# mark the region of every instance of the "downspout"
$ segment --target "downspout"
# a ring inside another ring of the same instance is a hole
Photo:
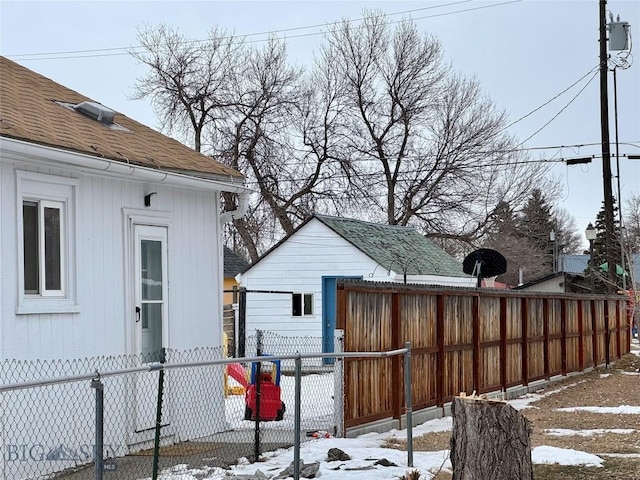
[[[252,192],[246,189],[241,191],[237,192],[238,200],[238,207],[234,210],[224,212],[220,215],[220,219],[221,225],[233,220],[238,219],[244,216],[248,208],[249,201],[249,197]]]
[[[223,319],[224,311],[224,252],[223,231],[224,225],[229,222],[243,217],[247,211],[249,202],[249,197],[252,192],[248,188],[237,192],[238,204],[237,209],[224,212],[219,216],[220,224],[220,239],[218,243],[219,253],[219,277],[222,281],[221,288],[218,289],[219,318],[221,319],[220,323],[221,333],[221,345],[223,344],[224,338],[224,323]]]

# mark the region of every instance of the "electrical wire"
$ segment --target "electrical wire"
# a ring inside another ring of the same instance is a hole
[[[98,49],[37,53],[14,54],[5,56],[16,61],[28,61],[74,59],[93,58],[129,55],[131,50],[136,50],[144,47],[140,45],[131,47],[117,47]],[[346,20],[309,26],[297,27],[243,35],[222,37],[223,38],[242,38],[252,36],[267,35],[311,28],[329,27],[337,23],[350,23],[362,21],[364,17],[353,20]],[[503,2],[487,5],[437,14],[423,16],[409,19],[413,21],[439,17],[496,7],[520,2],[524,0],[509,0]],[[439,5],[375,16],[372,18],[378,18],[388,16],[393,16],[431,9],[445,7],[462,3],[466,3],[473,0],[462,0],[452,3]],[[281,37],[281,39],[291,39],[322,35],[334,32],[334,30],[330,30]],[[117,53],[99,53],[87,55],[73,55],[78,53],[105,52],[118,51]],[[268,41],[268,39],[249,40],[247,43],[259,43]],[[199,43],[207,40],[191,40],[184,43]],[[404,23],[405,19],[389,22],[389,24]]]
[[[561,108],[556,115],[555,115],[541,127],[528,137],[524,140],[518,144],[518,147],[522,145],[532,138],[544,129],[569,107],[584,91],[598,74],[597,70],[589,80],[565,106]]]
[[[561,96],[583,80],[595,71],[597,73],[600,67],[600,62],[597,65],[590,69],[587,73],[582,76],[576,81],[566,88],[554,96],[550,99],[526,114],[502,128],[500,131],[503,131],[507,129],[532,115]]]
[[[462,165],[456,167],[457,170],[464,170],[483,169],[489,166],[494,167],[510,167],[522,165],[539,164],[547,164],[564,163],[572,158],[559,158],[557,159],[543,159],[493,163],[488,164]],[[298,178],[278,179],[278,184],[287,183],[297,183],[305,181],[309,177],[296,177]],[[379,177],[383,174],[380,172],[368,172],[351,175],[361,178],[374,178]],[[334,174],[326,178],[319,181],[329,180],[345,180],[351,178],[348,174]],[[420,174],[425,170],[411,169],[402,171],[403,175]],[[249,185],[259,185],[259,180],[246,180],[245,184]],[[437,167],[429,171],[438,172],[442,172],[449,169],[445,167]],[[595,158],[599,156],[592,156]]]
[[[124,51],[125,54],[132,49],[145,48],[141,45],[131,47],[116,47],[97,49],[92,49],[76,50],[53,52],[17,54],[13,55],[6,55],[9,57],[46,56],[55,55],[63,55],[85,53],[99,53],[111,51]],[[221,39],[232,39],[236,37],[248,37],[270,35],[314,28],[330,27],[331,23],[321,23],[319,24],[285,28],[275,30],[251,33],[237,36],[233,35],[222,36]],[[430,6],[397,12],[378,15],[372,15],[372,18],[380,18],[386,16],[394,16],[455,5],[469,2],[473,0],[460,0],[455,2]],[[347,23],[354,23],[364,20],[364,16],[359,18],[345,21]],[[183,43],[197,43],[204,42],[207,40],[190,40]]]

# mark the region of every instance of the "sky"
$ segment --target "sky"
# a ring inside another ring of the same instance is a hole
[[[346,478],[350,480],[371,480],[399,478],[406,473],[416,469],[421,472],[420,480],[427,480],[433,477],[427,472],[434,472],[441,468],[450,472],[452,468],[448,450],[425,452],[414,451],[413,468],[408,466],[406,451],[382,447],[388,439],[407,440],[407,430],[394,430],[383,433],[369,433],[356,438],[321,438],[303,443],[300,450],[300,457],[305,464],[319,463],[319,478],[326,480],[340,480]],[[271,477],[284,470],[292,464],[294,453],[292,448],[264,453],[264,461],[252,464],[240,458],[238,464],[230,467],[230,471],[214,467],[191,467],[180,465],[162,471],[159,478],[163,480],[223,480],[232,475],[255,475],[257,470]],[[539,464],[581,465],[594,468],[601,468],[605,455],[594,455],[580,450],[559,448],[545,445],[532,448],[532,463]],[[313,415],[306,417],[315,408],[303,408],[316,403],[318,395],[308,396],[317,389],[304,388],[305,379],[316,383],[326,377],[325,389],[332,391],[333,376],[329,374],[304,378],[302,391],[303,419],[303,429],[307,420],[318,425]],[[536,407],[532,403],[583,382],[577,377],[575,383],[525,395],[507,402],[518,411]],[[627,434],[635,432],[633,428],[627,429],[570,430],[557,428],[545,430],[546,434],[556,436],[590,436],[606,434]],[[413,428],[414,438],[430,432],[452,431],[452,417],[448,416],[426,422]],[[557,408],[561,411],[585,410],[595,413],[615,413],[623,415],[640,415],[640,406],[601,407],[594,405],[585,407]],[[338,462],[327,462],[327,453],[330,448],[339,448],[349,455],[352,459]],[[229,413],[234,410],[241,416],[243,401],[241,397],[228,396],[227,401],[227,418],[233,416]],[[384,467],[373,463],[383,457],[396,465]],[[293,381],[289,377],[282,387],[286,393],[293,389]],[[632,352],[640,356],[639,343],[635,339],[632,344]],[[293,427],[290,417],[281,428]],[[289,406],[294,405],[293,400],[285,396]],[[326,405],[319,405],[318,410],[326,411]],[[640,375],[634,372],[622,372],[621,374]],[[233,426],[237,429],[243,421],[238,421]],[[629,454],[629,458],[637,458],[637,454]],[[606,377],[612,375],[607,373],[599,376]]]
[[[146,26],[171,25],[192,39],[204,38],[214,24],[260,44],[270,32],[287,39],[290,61],[308,67],[329,24],[342,19],[359,20],[365,7],[385,13],[393,20],[412,17],[421,32],[435,35],[442,43],[446,60],[460,73],[477,78],[487,96],[515,122],[507,131],[524,143],[532,158],[551,160],[552,175],[560,181],[564,194],[554,202],[571,213],[580,232],[595,219],[603,200],[603,180],[601,152],[599,75],[590,72],[599,64],[598,7],[597,0],[528,0],[336,1],[90,1],[0,1],[0,54],[13,60],[142,123],[158,129],[159,123],[149,100],[132,100],[135,81],[147,71],[124,51],[137,45],[137,32]],[[613,190],[616,194],[619,177],[623,208],[630,195],[640,193],[640,160],[630,160],[624,155],[640,155],[640,54],[637,61],[616,70],[620,175],[612,159]],[[608,0],[608,11],[631,24],[632,56],[634,33],[640,47],[640,2],[636,0]],[[615,142],[613,76],[609,73],[610,141]],[[566,166],[561,159],[596,156],[590,164]]]

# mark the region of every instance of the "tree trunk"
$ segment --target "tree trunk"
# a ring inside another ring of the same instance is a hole
[[[529,434],[531,429],[527,419],[507,403],[474,398],[455,397],[452,404],[453,430],[451,441],[451,461],[453,469],[453,480],[533,480]]]

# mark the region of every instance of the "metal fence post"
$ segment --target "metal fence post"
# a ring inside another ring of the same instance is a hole
[[[336,358],[334,362],[334,437],[343,437],[344,433],[344,358]],[[335,329],[335,353],[344,353],[344,331],[340,329]]]
[[[237,356],[241,358],[246,356],[246,306],[247,294],[246,287],[240,287],[239,294],[238,319],[237,352]]]
[[[407,351],[404,356],[404,372],[405,394],[406,419],[407,425],[407,459],[409,467],[413,467],[413,448],[412,425],[412,394],[411,377],[412,379],[411,370],[411,342],[406,342],[405,347]]]
[[[103,445],[104,441],[104,431],[103,427],[104,417],[104,386],[99,376],[91,381],[91,388],[95,388],[95,437],[94,454],[95,480],[103,480],[104,464],[103,453],[104,449]]]
[[[301,424],[301,373],[302,361],[299,355],[295,360],[295,400],[294,411],[294,461],[293,472],[294,480],[299,480],[300,476],[300,458]]]
[[[254,389],[255,387],[255,403],[254,446],[254,461],[258,461],[260,456],[260,415],[261,393],[260,377],[261,375],[261,363],[259,360],[256,365],[256,372],[254,380],[255,382]],[[259,357],[262,355],[262,330],[256,330],[256,356]]]
[[[164,368],[164,364],[166,360],[166,353],[164,347],[161,351],[161,355],[160,362],[157,367],[152,368],[152,370],[159,369],[158,391],[157,396],[156,423],[155,427],[154,448],[152,479],[156,480],[158,476],[159,452],[160,434],[162,415],[163,390],[164,386],[164,376],[165,372]]]

